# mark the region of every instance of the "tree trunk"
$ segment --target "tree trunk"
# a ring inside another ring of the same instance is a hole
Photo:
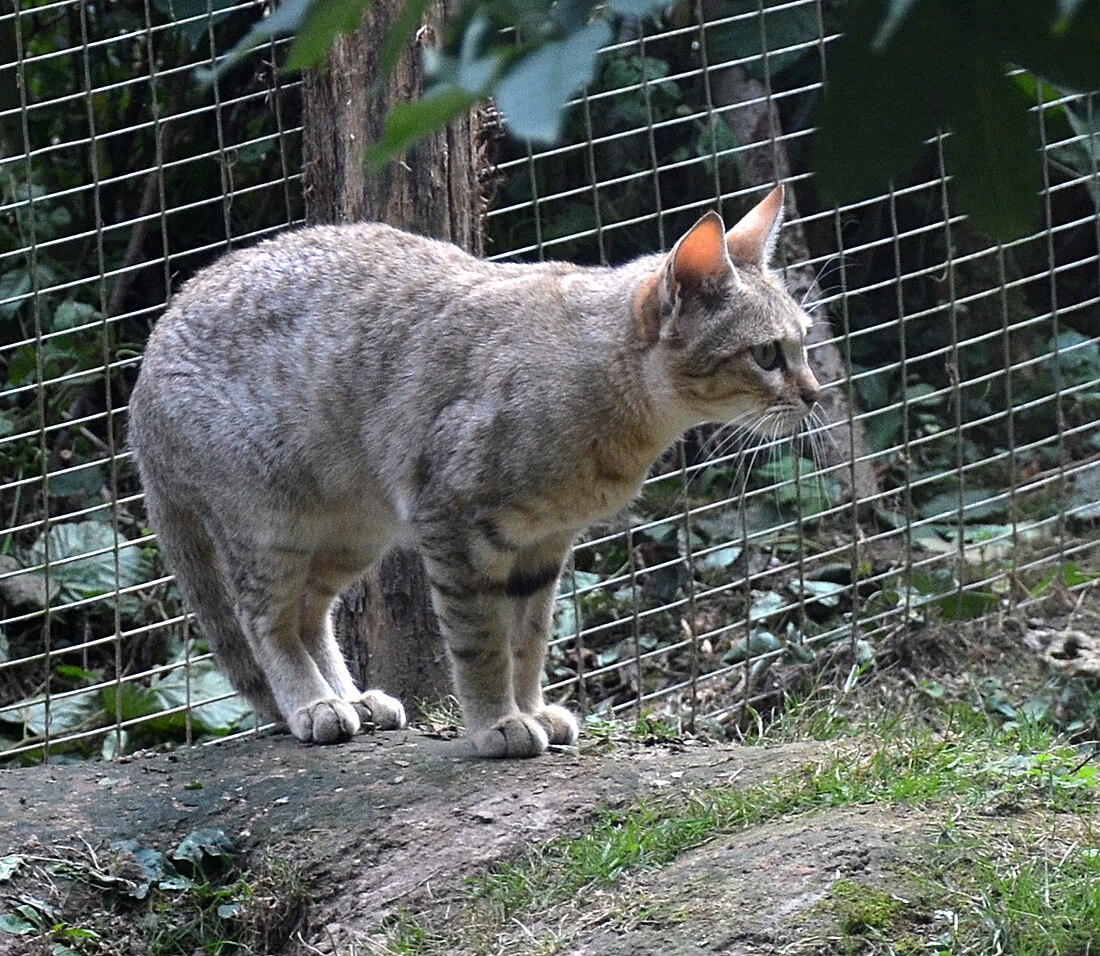
[[[481,199],[478,186],[478,146],[476,120],[471,114],[411,148],[407,154],[374,175],[363,166],[363,149],[380,139],[383,119],[393,105],[419,97],[423,88],[420,47],[432,45],[447,12],[447,0],[433,0],[413,41],[405,50],[392,76],[381,76],[379,61],[381,43],[402,8],[398,0],[377,0],[368,9],[357,34],[338,37],[325,70],[304,75],[303,177],[307,220],[313,224],[369,220],[380,221],[432,237],[448,240],[475,254],[481,253]],[[415,551],[396,549],[338,599],[333,618],[338,640],[361,687],[378,687],[402,699],[413,710],[417,701],[435,700],[450,692],[449,669],[441,636],[430,604],[424,566]]]
[[[849,402],[845,364],[826,316],[819,312],[807,337],[810,363],[821,384],[839,383],[823,392],[821,407],[830,438],[821,449],[825,460],[819,463],[834,475],[854,501],[875,495],[879,488],[870,460],[862,423],[853,419],[857,409]],[[715,70],[709,82],[715,107],[724,108],[721,115],[739,144],[756,146],[737,153],[741,182],[746,186],[777,183],[790,179],[790,163],[782,140],[778,114],[767,93],[766,87],[737,66]],[[813,267],[807,264],[809,252],[804,229],[795,221],[782,232],[788,285],[796,300],[811,303],[820,298]],[[796,221],[798,215],[794,191],[786,190],[786,219]]]

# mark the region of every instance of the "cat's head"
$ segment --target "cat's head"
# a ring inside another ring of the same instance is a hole
[[[780,433],[792,432],[820,398],[820,387],[807,363],[803,339],[811,320],[768,268],[782,218],[783,188],[778,186],[727,232],[719,215],[708,211],[679,241],[637,291],[634,304],[636,332],[649,353],[650,367],[656,364],[665,389],[690,421],[738,422]]]

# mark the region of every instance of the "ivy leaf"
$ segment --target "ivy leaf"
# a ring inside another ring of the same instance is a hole
[[[48,554],[50,565],[50,580],[60,584],[63,598],[78,599],[112,592],[116,589],[115,532],[110,524],[89,520],[54,525],[46,535],[40,536],[30,549],[30,559],[36,563],[44,563]],[[145,562],[138,548],[122,546],[129,540],[120,534],[117,539],[118,551],[117,587],[122,589],[139,584],[146,580]]]
[[[611,40],[611,27],[601,21],[590,24],[563,40],[551,42],[513,64],[496,89],[496,102],[513,136],[541,143],[551,143],[560,138],[565,104],[573,92],[590,81],[593,75],[597,53]]]
[[[749,612],[749,620],[755,622],[770,618],[784,610],[786,603],[780,594],[773,591],[754,592]]]
[[[14,935],[24,935],[38,931],[39,926],[31,922],[20,912],[13,912],[0,915],[0,931]]]
[[[0,858],[0,882],[4,882],[12,877],[25,861],[25,857],[18,854],[12,854]]]

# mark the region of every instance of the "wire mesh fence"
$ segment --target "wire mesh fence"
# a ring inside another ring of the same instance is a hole
[[[885,642],[918,628],[1018,609],[1060,588],[1087,587],[1099,569],[1095,548],[1100,492],[1100,103],[1031,82],[1045,181],[1042,228],[1012,244],[992,244],[955,211],[942,138],[929,142],[913,173],[886,194],[840,209],[822,204],[808,168],[813,116],[834,35],[822,0],[769,3],[723,0],[622,27],[591,85],[572,106],[565,140],[551,149],[498,141],[486,229],[490,257],[613,263],[670,245],[706,209],[719,208],[731,224],[773,177],[787,179],[794,201],[779,252],[790,283],[816,317],[813,357],[828,379],[821,418],[795,443],[715,428],[689,435],[660,460],[631,512],[579,542],[561,586],[548,667],[549,692],[588,711],[667,712],[730,724],[829,660],[844,660],[850,678],[871,667]],[[146,334],[179,282],[227,248],[300,222],[300,114],[296,84],[277,72],[277,45],[208,88],[193,83],[194,69],[221,56],[263,7],[257,3],[151,0],[142,5],[18,2],[0,17],[0,473],[5,529],[0,548],[0,760],[120,753],[151,744],[222,735],[251,726],[247,712],[214,668],[144,525],[140,493],[125,448],[125,409]]]
[[[144,339],[176,283],[236,242],[248,242],[301,219],[297,90],[274,70],[275,49],[209,89],[196,85],[194,71],[227,47],[263,5],[195,2],[99,3],[19,2],[0,15],[0,373],[0,486],[5,528],[0,542],[0,753],[32,759],[48,754],[117,752],[129,742],[189,738],[239,719],[242,709],[193,646],[179,604],[143,523],[141,497],[125,447],[124,415]]]

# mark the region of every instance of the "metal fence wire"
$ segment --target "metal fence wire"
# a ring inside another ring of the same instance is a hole
[[[1037,84],[1033,113],[1044,173],[1042,228],[1012,244],[993,244],[955,211],[942,138],[930,141],[914,172],[885,195],[838,209],[821,204],[808,166],[809,140],[832,35],[821,0],[717,0],[653,23],[624,25],[591,85],[571,107],[565,141],[550,149],[498,141],[486,227],[490,257],[613,263],[670,245],[706,209],[719,208],[731,224],[775,177],[787,180],[798,210],[785,224],[780,254],[789,282],[818,319],[813,347],[819,365],[837,370],[826,386],[825,413],[802,441],[754,440],[716,428],[689,435],[660,460],[630,513],[579,542],[562,583],[548,662],[549,693],[588,712],[669,713],[729,726],[782,693],[794,675],[842,660],[837,679],[855,679],[896,636],[958,620],[1022,609],[1059,589],[1087,587],[1100,569],[1096,534],[1100,499],[1100,102]],[[142,746],[228,736],[251,729],[251,716],[214,667],[144,524],[141,494],[125,447],[125,412],[145,337],[178,283],[224,251],[300,222],[300,108],[297,81],[278,72],[279,43],[207,87],[194,83],[195,67],[214,64],[263,11],[263,2],[18,0],[0,19],[0,615],[0,761],[122,754]]]

